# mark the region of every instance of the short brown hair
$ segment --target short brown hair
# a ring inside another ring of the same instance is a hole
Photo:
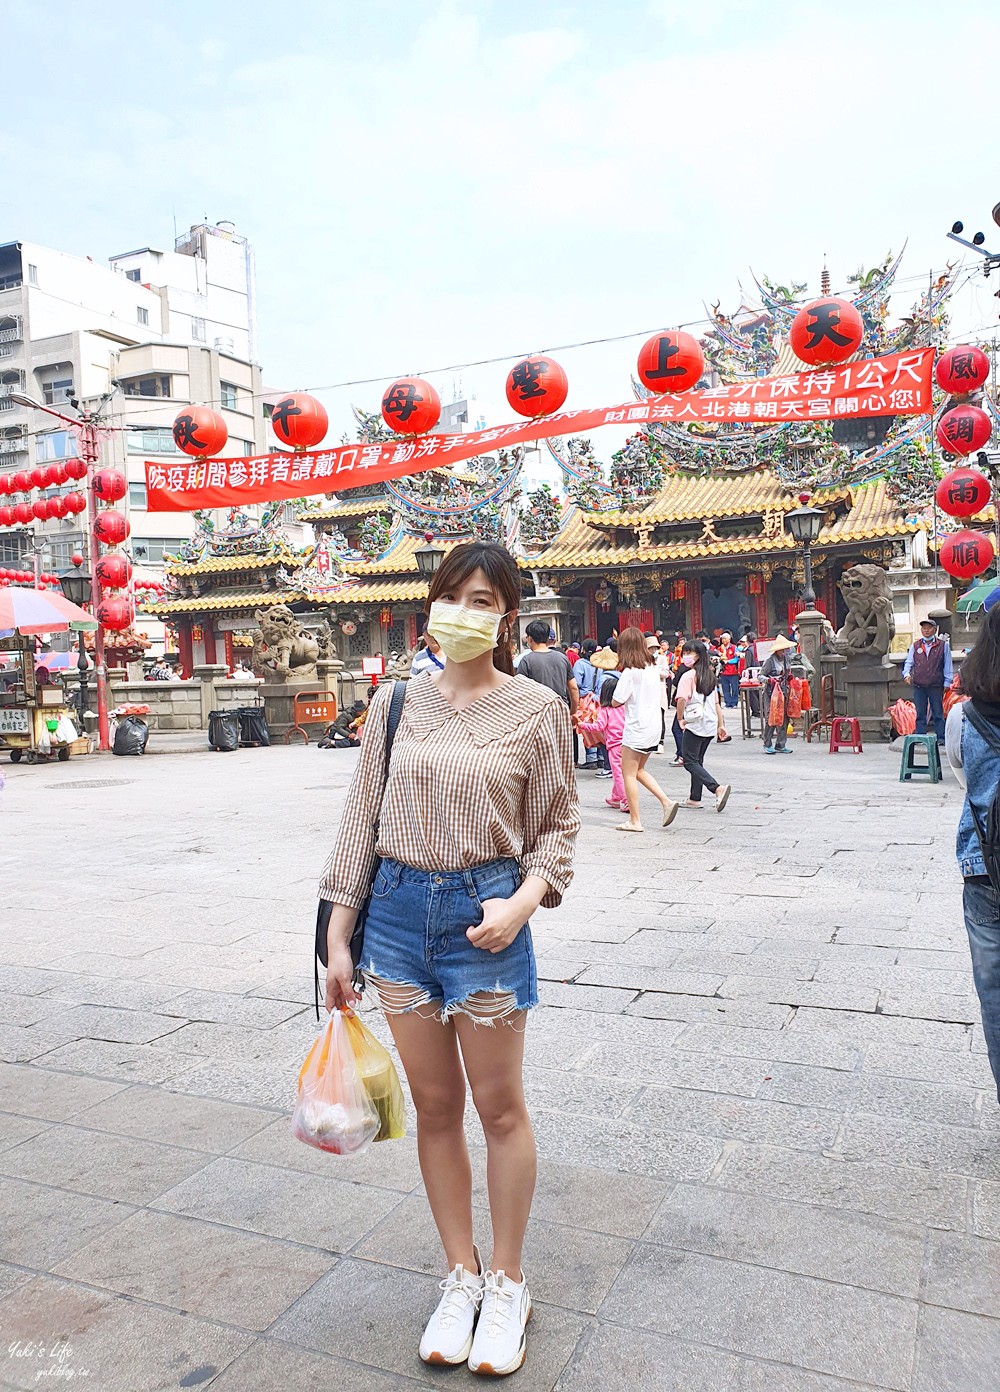
[[[474,542],[457,546],[446,555],[431,580],[428,593],[426,611],[429,615],[431,606],[442,593],[459,588],[479,569],[483,572],[504,613],[516,612],[520,608],[521,592],[521,580],[516,561],[506,548],[494,542]],[[510,632],[505,635],[501,632],[494,654],[494,667],[510,675],[514,672]]]
[[[619,635],[618,644],[619,667],[623,670],[630,668],[642,668],[655,664],[656,658],[650,651],[641,630],[637,627],[629,627]]]

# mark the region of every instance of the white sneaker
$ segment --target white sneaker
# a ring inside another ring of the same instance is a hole
[[[487,1271],[484,1279],[480,1315],[468,1360],[469,1371],[480,1374],[505,1375],[515,1372],[524,1363],[526,1351],[525,1327],[532,1314],[532,1304],[525,1280],[516,1283],[502,1271]]]
[[[441,1365],[457,1365],[468,1360],[473,1344],[473,1332],[477,1312],[483,1292],[484,1280],[483,1275],[467,1271],[462,1265],[457,1265],[440,1284],[443,1294],[425,1329],[419,1348],[419,1356],[425,1363]],[[478,1248],[474,1247],[477,1264],[481,1270],[482,1265]]]

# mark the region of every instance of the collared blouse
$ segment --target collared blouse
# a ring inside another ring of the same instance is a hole
[[[395,738],[383,797],[385,739],[392,682],[381,687],[371,702],[358,764],[348,795],[337,842],[325,866],[320,885],[320,898],[358,909],[364,904],[376,857],[392,858],[412,868],[441,873],[465,869],[501,858],[518,859],[523,877],[538,875],[551,887],[541,904],[556,908],[569,884],[580,818],[572,751],[572,732],[566,704],[541,684],[515,677],[458,711],[443,696],[429,673],[409,681],[402,717]]]

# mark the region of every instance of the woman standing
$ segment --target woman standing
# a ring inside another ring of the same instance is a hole
[[[964,882],[963,907],[970,947],[973,977],[980,1004],[988,1056],[1000,1101],[1000,895],[994,886],[997,873],[995,859],[997,848],[990,839],[989,816],[1000,781],[1000,606],[990,609],[961,668],[961,684],[969,699],[953,707],[946,720],[946,748],[950,764],[967,793],[957,832],[956,854]]]
[[[535,1183],[536,1153],[521,1080],[526,1013],[538,1000],[529,918],[539,906],[556,907],[570,881],[579,817],[567,704],[544,685],[512,676],[511,637],[520,601],[519,569],[508,551],[493,543],[474,543],[454,548],[430,582],[428,627],[448,659],[444,672],[411,681],[383,789],[387,720],[392,684],[379,688],[338,838],[321,880],[321,897],[332,902],[325,1004],[331,1009],[355,1003],[349,938],[377,862],[361,960],[364,977],[387,1017],[414,1099],[420,1169],[450,1271],[419,1346],[426,1363],[467,1363],[474,1372],[511,1373],[522,1365],[531,1303],[520,1258]],[[493,1256],[485,1270],[473,1240],[472,1177],[463,1124],[467,1078],[485,1132]]]
[[[681,662],[684,670],[677,688],[677,715],[682,728],[682,748],[685,767],[691,778],[690,794],[686,806],[697,809],[702,808],[701,795],[704,786],[716,796],[717,812],[725,809],[731,790],[730,784],[720,785],[703,765],[706,752],[717,735],[723,739],[726,735],[715,668],[707,648],[702,641],[692,640],[684,645]]]
[[[646,769],[648,758],[658,747],[661,727],[660,678],[654,654],[648,649],[641,630],[630,626],[618,638],[618,654],[621,673],[613,698],[613,705],[627,708],[622,741],[622,771],[629,811],[629,821],[618,826],[618,831],[643,833],[639,809],[638,791],[640,784],[659,801],[663,811],[663,826],[671,825],[679,805],[668,796]]]
[[[762,664],[760,671],[762,686],[761,696],[764,727],[764,754],[789,753],[794,752],[787,748],[787,712],[791,675],[790,655],[796,646],[786,637],[780,633],[773,643],[771,653]],[[782,716],[780,723],[770,724],[771,702],[776,692],[780,693]]]

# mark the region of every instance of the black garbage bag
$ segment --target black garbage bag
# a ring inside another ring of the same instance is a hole
[[[208,734],[210,749],[228,752],[238,749],[240,741],[240,724],[237,709],[222,711],[218,710],[210,712]]]
[[[264,708],[260,705],[237,707],[240,737],[239,743],[243,746],[269,746],[271,741]]]
[[[143,755],[149,736],[148,726],[142,718],[134,715],[121,717],[118,722],[112,751],[116,755]]]

